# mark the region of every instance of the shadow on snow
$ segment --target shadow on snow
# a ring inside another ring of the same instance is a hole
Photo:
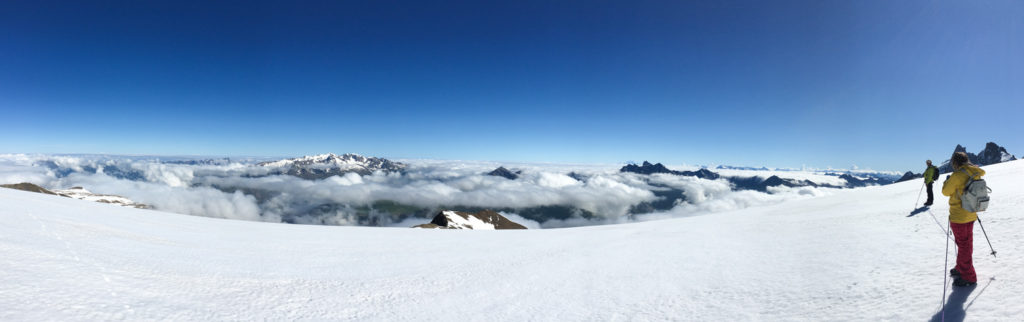
[[[929,206],[922,206],[912,211],[907,217],[912,217],[916,215],[924,212],[928,210],[929,208]]]
[[[953,291],[949,296],[944,309],[936,313],[930,320],[933,322],[952,321],[956,322],[960,321],[964,321],[967,311],[992,283],[996,277],[992,277],[976,296],[968,304],[967,301],[970,295],[977,287],[977,285],[966,287],[952,287]]]

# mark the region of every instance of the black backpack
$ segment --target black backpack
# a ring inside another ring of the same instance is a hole
[[[932,167],[934,170],[932,176],[932,180],[934,181],[938,180],[939,176],[939,171],[936,167],[932,166]]]

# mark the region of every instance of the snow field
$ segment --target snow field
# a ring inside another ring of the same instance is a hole
[[[481,231],[291,225],[214,219],[135,209],[0,188],[0,320],[388,320],[550,320],[699,320],[703,321],[764,320],[923,320],[939,317],[943,284],[945,197],[938,195],[932,209],[909,216],[922,183],[920,179],[891,185],[839,191],[833,195],[695,217],[627,224],[527,231]],[[947,320],[1020,320],[1024,315],[1023,250],[1024,163],[1017,161],[985,167],[994,202],[981,217],[999,257],[993,258],[979,226],[975,228],[975,266],[980,278],[977,287],[948,293]]]

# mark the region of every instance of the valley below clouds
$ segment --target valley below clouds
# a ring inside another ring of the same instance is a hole
[[[39,155],[9,154],[0,156],[0,184],[29,182],[51,189],[83,187],[97,193],[118,195],[149,205],[158,210],[191,215],[241,220],[303,224],[409,227],[427,222],[440,210],[477,211],[487,209],[498,211],[512,220],[533,229],[621,223],[707,214],[830,194],[839,188],[831,186],[842,181],[834,175],[805,171],[725,171],[722,178],[710,179],[664,173],[644,174],[620,171],[621,165],[524,164],[469,161],[400,160],[391,168],[367,168],[366,162],[385,160],[351,155],[326,157],[336,163],[321,166],[318,159],[303,165],[275,162],[269,166],[260,159],[205,159],[92,155]],[[773,174],[787,179],[829,181],[830,186],[771,186],[759,191],[738,187],[729,178],[754,177],[762,181]],[[487,174],[499,166],[519,172],[515,179]],[[316,178],[308,171],[300,176],[293,171],[299,169],[334,169]]]

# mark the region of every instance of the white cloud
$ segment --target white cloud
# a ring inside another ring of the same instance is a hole
[[[771,194],[752,191],[732,191],[729,182],[663,174],[647,176],[618,172],[618,165],[596,165],[501,164],[490,162],[402,160],[410,165],[404,174],[380,172],[363,176],[353,173],[313,181],[285,175],[266,176],[267,169],[237,162],[225,165],[186,165],[161,163],[152,158],[141,158],[21,155],[0,155],[0,183],[32,182],[51,188],[85,187],[96,193],[121,195],[166,211],[211,217],[278,222],[286,219],[299,223],[353,225],[371,216],[379,225],[404,225],[411,222],[427,222],[429,218],[398,220],[385,213],[366,208],[378,201],[385,200],[429,210],[457,206],[503,209],[520,209],[544,206],[568,206],[590,212],[595,217],[587,219],[577,216],[563,220],[549,220],[539,223],[510,212],[506,216],[529,227],[559,227],[628,222],[634,220],[695,215],[780,202],[787,199],[812,197],[827,193],[826,189],[802,188],[771,188]],[[628,215],[634,205],[658,199],[652,191],[669,187],[684,191],[686,201],[675,206],[672,210],[654,214]],[[485,175],[498,166],[522,171],[520,178],[515,180]],[[47,160],[77,173],[65,176],[36,163]],[[131,171],[142,175],[137,181],[113,178],[110,174],[115,168],[122,172]],[[568,172],[575,172],[585,178],[581,181],[569,176]],[[89,167],[100,169],[97,174],[85,173]],[[318,216],[302,216],[316,209]]]

